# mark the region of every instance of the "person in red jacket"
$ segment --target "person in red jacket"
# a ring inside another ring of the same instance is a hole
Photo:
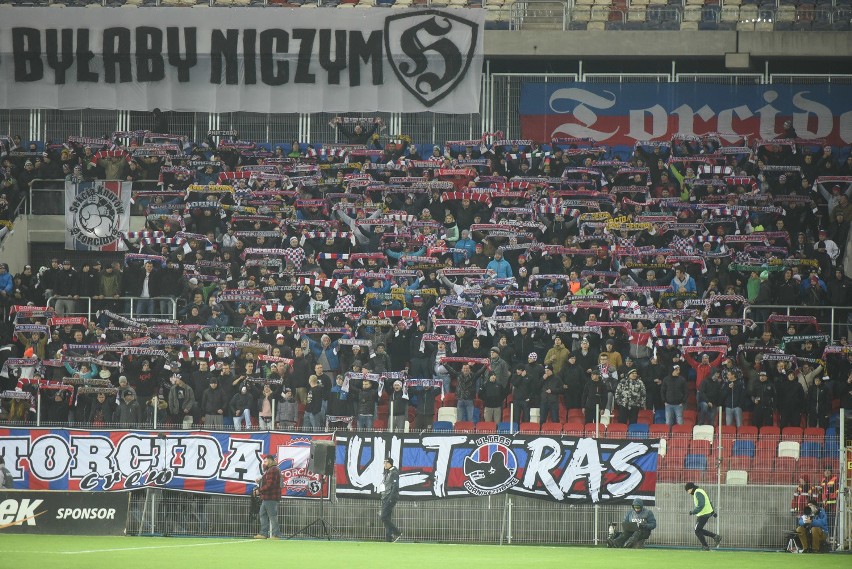
[[[255,539],[280,539],[280,532],[278,520],[278,506],[281,496],[281,472],[277,464],[275,455],[269,454],[264,457],[262,478],[258,479],[258,487],[254,491],[261,501],[260,512],[261,529],[259,534],[255,535]]]
[[[693,358],[690,352],[683,353],[684,360],[696,371],[696,389],[698,389],[704,380],[712,375],[713,371],[721,365],[724,354],[723,352],[716,352],[716,356],[712,361],[708,353],[702,354],[700,362]]]

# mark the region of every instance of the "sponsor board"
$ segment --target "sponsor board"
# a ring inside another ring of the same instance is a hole
[[[9,533],[78,535],[122,535],[124,531],[128,507],[128,495],[102,492],[84,494],[75,492],[49,491],[24,491],[6,490],[0,492],[0,534]]]

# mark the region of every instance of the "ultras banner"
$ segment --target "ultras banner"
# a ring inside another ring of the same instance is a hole
[[[571,82],[541,83],[525,82],[521,85],[520,104],[521,137],[548,142],[553,137],[587,137],[609,145],[632,145],[638,141],[670,140],[674,134],[693,135],[720,133],[733,142],[739,137],[768,140],[784,137],[783,122],[789,118],[799,138],[818,140],[840,146],[852,143],[852,86],[832,83],[818,84],[724,85],[701,83],[593,83]]]
[[[308,470],[311,440],[331,440],[331,434],[302,435],[273,432],[224,432],[190,431],[156,432],[105,430],[99,431],[23,429],[0,429],[0,453],[13,477],[14,489],[35,490],[103,491],[129,490],[152,487],[220,494],[250,494],[261,474],[262,455],[271,453],[276,455],[283,482],[282,495],[286,497],[319,498],[321,490],[328,496],[327,484],[322,484],[321,476]]]
[[[66,250],[87,250],[108,251],[127,250],[121,237],[122,233],[129,231],[132,182],[109,181],[80,182],[65,182]]]
[[[133,10],[57,10],[49,8],[18,9],[0,6],[0,108],[113,108],[143,111],[158,107],[165,110],[212,112],[290,112],[355,111],[479,113],[480,82],[483,48],[484,10],[322,10],[285,9],[265,10],[242,8],[201,10],[185,8],[141,8]]]
[[[383,462],[386,457],[393,458],[400,471],[400,496],[404,499],[416,500],[489,495],[505,492],[560,502],[585,503],[628,503],[637,497],[654,504],[659,440],[626,441],[583,438],[516,435],[512,436],[459,434],[408,435],[378,434],[374,436],[338,433],[336,440],[336,492],[338,496],[372,498],[379,496],[378,487],[382,480]]]

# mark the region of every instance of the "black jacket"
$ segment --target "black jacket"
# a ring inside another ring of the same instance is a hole
[[[596,405],[600,405],[601,408],[605,407],[607,400],[608,389],[605,383],[601,380],[596,381],[588,380],[585,385],[582,399],[583,407],[587,409],[594,409]]]
[[[507,395],[506,390],[496,381],[492,382],[487,380],[482,386],[479,391],[479,397],[483,402],[485,407],[494,408],[502,407]]]
[[[687,399],[687,390],[685,377],[681,375],[676,376],[670,375],[663,379],[661,389],[661,394],[663,402],[668,404],[675,405],[685,404]]]

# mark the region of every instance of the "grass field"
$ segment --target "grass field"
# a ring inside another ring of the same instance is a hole
[[[717,550],[710,551],[669,549],[611,550],[605,548],[428,544],[399,542],[390,543],[299,540],[261,541],[238,539],[207,539],[6,535],[0,536],[0,567],[20,569],[136,569],[178,568],[185,569],[248,569],[258,567],[306,567],[312,569],[373,569],[421,567],[434,567],[440,569],[498,569],[506,567],[544,569],[563,567],[567,563],[583,569],[611,569],[616,566],[633,569],[701,568],[798,569],[805,563],[810,567],[845,568],[852,566],[852,557],[843,554],[803,555]]]

